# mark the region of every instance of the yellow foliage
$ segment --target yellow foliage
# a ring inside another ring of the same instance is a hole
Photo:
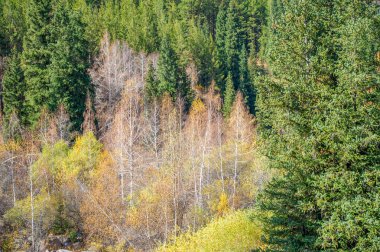
[[[228,198],[227,194],[223,192],[224,193],[221,193],[218,206],[217,207],[218,215],[221,216],[225,214],[228,210],[229,209]]]
[[[77,138],[73,148],[69,151],[67,159],[63,166],[66,179],[69,181],[74,178],[78,178],[83,181],[88,181],[91,177],[97,164],[102,148],[102,144],[99,142],[97,140],[92,132],[89,132],[84,135]]]
[[[161,252],[188,251],[250,251],[256,249],[264,249],[265,246],[261,240],[262,233],[262,227],[259,221],[249,219],[251,212],[247,211],[238,211],[221,218],[219,218],[213,221],[204,228],[193,234],[189,233],[184,234],[176,238],[175,242],[171,244],[161,246],[156,250]]]
[[[85,232],[92,235],[86,237],[90,240],[117,241],[120,234],[118,227],[122,226],[124,214],[122,208],[122,201],[119,195],[119,183],[116,171],[113,168],[114,164],[108,152],[102,152],[98,158],[97,166],[93,170],[93,175],[89,181],[88,180],[89,188],[84,193],[86,200],[81,203],[80,209],[80,213],[83,220],[83,225]]]
[[[206,112],[206,107],[200,98],[198,98],[193,101],[191,106],[190,115],[192,115],[204,112],[205,110]]]

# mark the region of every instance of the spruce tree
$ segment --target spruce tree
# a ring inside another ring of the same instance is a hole
[[[15,113],[22,122],[26,115],[25,106],[25,92],[26,90],[23,72],[21,68],[21,64],[20,53],[14,48],[7,62],[7,66],[2,82],[3,94],[2,92],[3,104],[4,104],[3,111],[6,121]]]
[[[380,62],[374,57],[380,50],[380,25],[378,11],[380,7],[375,5],[372,1],[334,1],[334,16],[336,20],[335,36],[336,50],[336,61],[335,65],[336,83],[334,90],[334,97],[329,106],[330,115],[319,140],[324,144],[324,150],[328,156],[324,157],[326,168],[325,172],[316,182],[318,190],[317,195],[318,206],[322,212],[323,219],[319,234],[319,243],[325,250],[356,251],[379,251],[380,223],[380,200],[379,196],[380,188],[380,129],[379,125],[380,119]]]
[[[177,91],[179,78],[179,71],[178,58],[171,44],[171,39],[167,36],[165,36],[162,41],[160,50],[160,54],[158,64],[158,78],[159,82],[158,89],[161,94],[167,93],[173,97],[175,97]]]
[[[242,92],[244,99],[245,104],[249,107],[251,113],[254,113],[255,101],[255,95],[252,82],[250,78],[248,67],[247,51],[245,45],[243,45],[239,56],[239,90]]]
[[[227,7],[222,3],[219,8],[219,11],[217,16],[216,25],[215,45],[216,45],[215,51],[215,55],[216,75],[216,81],[217,85],[223,93],[225,89],[225,79],[228,73],[228,69],[226,59],[225,43],[226,31],[226,25],[227,13],[225,9]]]
[[[260,123],[260,131],[265,142],[265,151],[270,161],[270,167],[279,169],[283,175],[275,177],[271,183],[267,186],[260,200],[261,209],[272,212],[264,221],[264,226],[268,234],[270,249],[282,251],[320,251],[317,244],[318,232],[322,218],[322,212],[316,200],[318,190],[315,183],[326,168],[324,157],[329,156],[329,151],[325,145],[327,140],[334,136],[321,138],[324,126],[328,120],[329,104],[333,98],[332,90],[335,86],[334,65],[333,43],[331,29],[332,22],[326,21],[331,19],[331,6],[322,1],[308,0],[288,1],[284,8],[285,13],[277,21],[279,25],[275,29],[268,57],[269,75],[265,80],[256,82],[258,90],[258,119]]]
[[[265,219],[265,228],[268,233],[270,249],[282,251],[319,251],[323,250],[356,251],[377,251],[379,238],[378,209],[379,175],[378,167],[380,154],[379,143],[379,76],[374,55],[379,49],[379,23],[375,14],[375,6],[372,1],[330,1],[328,5],[323,1],[304,1],[299,0],[287,2],[273,34],[269,56],[269,75],[266,80],[258,85],[258,114],[262,133],[270,162],[270,166],[281,170],[283,175],[275,178],[264,191],[260,200],[261,209],[270,211],[271,215]]]
[[[148,70],[145,83],[145,94],[146,98],[150,101],[153,100],[159,96],[158,82],[156,77],[155,70],[152,63],[150,63],[148,67]]]
[[[225,46],[225,59],[228,71],[231,73],[233,82],[236,89],[239,82],[239,55],[241,46],[244,42],[242,39],[242,25],[240,21],[239,4],[236,0],[232,0],[229,4],[226,21]]]
[[[49,104],[51,101],[51,94],[49,86],[49,80],[48,67],[50,63],[51,51],[49,47],[50,43],[50,25],[49,25],[51,18],[51,4],[50,0],[30,0],[26,13],[27,32],[24,38],[23,47],[22,64],[27,88],[26,99],[28,106],[28,120],[30,123],[34,123],[38,120],[40,111],[45,104]]]
[[[70,9],[70,6],[65,1],[61,1],[54,13],[52,24],[52,37],[55,41],[51,48],[51,64],[48,69],[50,78],[51,102],[50,107],[53,111],[57,110],[59,104],[63,104],[69,114],[73,124],[73,129],[79,130],[83,120],[83,113],[85,109],[86,95],[90,87],[90,80],[87,71],[89,64],[88,42],[84,39],[85,27],[81,20],[79,12]]]
[[[226,80],[226,88],[224,93],[223,110],[223,114],[226,118],[227,117],[230,115],[235,98],[235,90],[232,78],[232,74],[230,73],[229,73]]]

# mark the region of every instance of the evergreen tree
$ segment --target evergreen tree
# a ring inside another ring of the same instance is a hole
[[[377,122],[379,121],[379,93],[377,88],[379,79],[374,56],[379,47],[379,29],[373,1],[332,1],[328,4],[324,1],[298,1],[288,1],[273,33],[269,55],[270,75],[265,82],[258,84],[258,103],[260,124],[271,167],[281,169],[284,175],[275,178],[266,189],[259,203],[262,209],[271,211],[272,215],[265,219],[265,226],[268,232],[270,249],[284,251],[319,251],[323,250],[360,251],[375,251],[378,245],[377,237],[379,236],[378,211],[379,174],[378,167],[380,154]]]
[[[188,32],[189,34],[186,41],[191,55],[191,59],[195,64],[197,71],[198,82],[200,85],[207,86],[210,84],[213,76],[213,72],[212,51],[214,46],[213,42],[212,37],[208,35],[207,31],[201,27],[199,23],[197,24],[194,22],[192,20]]]
[[[216,28],[215,43],[216,47],[215,52],[215,62],[217,70],[216,75],[216,79],[217,85],[223,93],[225,89],[225,79],[228,73],[228,69],[226,59],[225,43],[226,31],[226,25],[227,13],[225,9],[226,7],[224,3],[222,3],[219,8],[219,11],[217,17],[216,24]]]
[[[80,13],[72,10],[67,3],[63,1],[58,6],[54,13],[52,24],[52,36],[55,42],[51,47],[51,64],[49,67],[51,98],[50,109],[54,111],[58,108],[59,104],[63,104],[69,114],[73,124],[73,129],[79,130],[83,120],[83,113],[85,109],[86,96],[87,91],[90,87],[90,80],[86,70],[89,66],[88,57],[89,59],[88,44],[84,37],[85,28],[80,18]]]
[[[323,157],[329,154],[323,143],[332,136],[325,139],[320,138],[323,126],[328,120],[328,105],[333,98],[331,90],[334,85],[333,61],[334,56],[325,52],[330,52],[332,48],[331,23],[324,20],[331,20],[331,7],[323,1],[306,0],[288,1],[285,7],[285,14],[277,21],[279,24],[274,34],[268,59],[270,75],[263,81],[256,82],[258,90],[258,118],[265,143],[266,153],[270,160],[270,166],[281,170],[285,174],[275,178],[266,188],[260,201],[260,207],[273,213],[263,222],[268,233],[270,249],[282,251],[319,251],[320,249],[316,244],[322,213],[316,202],[317,189],[315,183],[325,168]]]
[[[21,62],[20,55],[15,48],[13,49],[10,57],[7,63],[7,67],[3,79],[2,84],[3,92],[2,96],[4,105],[3,112],[7,121],[12,115],[12,113],[16,113],[16,115],[20,120],[24,119],[26,115],[25,110],[25,93],[26,89],[25,85],[23,72],[21,68]]]
[[[177,91],[179,79],[179,71],[178,58],[171,44],[171,39],[167,36],[165,36],[162,41],[160,50],[160,54],[158,64],[158,78],[159,82],[158,89],[160,94],[164,94],[166,92],[173,97],[175,97]]]
[[[265,46],[266,39],[265,37],[265,33],[268,21],[268,0],[259,0],[255,1],[248,1],[248,5],[247,10],[248,8],[247,26],[246,30],[247,30],[248,41],[250,45],[250,49],[255,55],[261,53],[262,47]]]
[[[6,46],[6,52],[10,52],[10,49],[14,47],[19,51],[22,51],[22,46],[23,38],[25,35],[26,29],[26,25],[24,12],[27,5],[27,0],[7,0],[2,2],[3,6],[2,7],[0,3],[0,15],[1,13],[0,23],[2,22],[0,30],[4,30],[1,33],[4,38],[0,40],[3,45]]]
[[[49,25],[51,17],[51,4],[50,0],[31,0],[26,11],[26,17],[27,31],[24,39],[23,46],[22,65],[27,86],[26,99],[28,106],[28,120],[30,123],[34,123],[38,120],[40,111],[45,104],[49,104],[51,101],[51,95],[49,85],[48,65],[50,64],[50,60],[51,52],[49,47],[50,41],[50,27]]]
[[[140,39],[139,44],[139,49],[148,53],[150,53],[159,50],[159,37],[157,23],[158,23],[157,16],[154,11],[154,1],[141,1],[138,8],[138,14],[140,22],[139,23],[140,28],[138,34]]]
[[[228,71],[231,73],[233,82],[236,88],[238,87],[239,79],[239,55],[241,47],[244,42],[242,38],[242,30],[241,32],[242,26],[240,16],[239,8],[239,4],[236,0],[232,0],[229,4],[226,21],[225,46],[225,54],[226,58],[225,59]]]
[[[7,47],[7,45],[5,35],[5,28],[4,30],[5,25],[5,21],[3,11],[3,2],[4,1],[0,2],[0,56],[6,55],[5,54]]]
[[[252,82],[251,81],[249,72],[248,67],[247,51],[245,45],[243,45],[239,56],[239,89],[242,93],[244,97],[244,101],[245,103],[249,108],[251,113],[254,113],[255,101],[255,95]]]
[[[229,73],[226,80],[226,88],[224,94],[223,110],[223,114],[226,118],[227,117],[230,115],[235,98],[235,90],[233,82],[231,73]]]
[[[148,100],[152,100],[159,96],[158,82],[155,74],[155,70],[152,63],[150,63],[148,67],[148,70],[145,83],[145,96],[146,96]]]
[[[379,197],[380,187],[380,137],[380,92],[379,88],[380,80],[380,63],[374,56],[380,49],[380,25],[378,13],[379,6],[374,5],[372,1],[334,1],[334,17],[336,21],[335,36],[337,60],[335,64],[336,84],[334,88],[334,98],[330,103],[328,109],[331,113],[328,120],[325,124],[319,141],[324,145],[324,155],[325,170],[322,176],[316,181],[318,206],[322,212],[323,220],[319,233],[319,243],[325,250],[356,251],[379,251],[380,223]]]

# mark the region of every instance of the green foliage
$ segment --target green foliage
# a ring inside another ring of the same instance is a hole
[[[187,233],[176,238],[174,243],[164,246],[158,248],[157,251],[250,251],[256,249],[262,249],[265,247],[260,240],[262,233],[262,228],[259,222],[255,220],[250,220],[249,216],[252,214],[248,211],[238,211],[221,218],[216,219],[195,233]]]
[[[49,86],[49,74],[48,67],[50,63],[51,51],[49,47],[50,41],[50,30],[51,10],[52,8],[50,0],[43,0],[41,1],[31,0],[26,11],[26,17],[27,31],[24,38],[23,47],[22,63],[27,87],[26,98],[28,106],[28,118],[29,123],[34,123],[38,120],[41,109],[46,105],[52,103],[51,94],[51,90]]]
[[[239,89],[242,93],[244,97],[245,103],[250,109],[251,114],[252,113],[254,112],[255,104],[255,93],[252,81],[251,81],[249,72],[248,67],[248,62],[247,51],[245,45],[242,46],[239,58]]]
[[[265,81],[259,84],[259,118],[267,155],[271,160],[270,167],[282,170],[285,175],[275,178],[267,188],[261,199],[261,208],[274,214],[265,220],[271,249],[283,251],[318,251],[322,250],[361,251],[369,251],[378,249],[378,210],[378,192],[379,128],[375,125],[379,120],[378,93],[379,76],[374,56],[379,49],[379,24],[374,5],[367,1],[330,1],[328,5],[323,1],[290,1],[283,6],[283,12],[272,31],[268,62],[270,75]]]
[[[379,7],[374,6],[370,1],[355,1],[342,3],[337,1],[334,7],[336,22],[336,42],[339,49],[336,50],[337,60],[335,64],[336,83],[334,99],[332,100],[329,108],[331,112],[329,123],[325,127],[325,133],[323,137],[334,136],[325,143],[330,155],[325,158],[330,165],[316,183],[317,189],[318,205],[323,215],[322,227],[318,230],[319,236],[318,241],[323,248],[359,251],[375,251],[379,249],[380,224],[379,219],[379,183],[380,143],[378,123],[380,119],[379,99],[380,95],[378,87],[380,83],[379,63],[374,56],[380,49],[380,25],[378,13]]]
[[[58,191],[62,183],[62,179],[64,176],[62,168],[62,164],[64,163],[67,158],[68,153],[69,149],[68,144],[61,140],[56,143],[52,146],[48,145],[44,146],[41,154],[37,161],[33,164],[32,168],[33,176],[36,181],[42,177],[48,178],[48,181],[42,180],[45,184],[39,185],[47,190],[52,191]]]
[[[225,78],[227,76],[228,72],[227,64],[226,59],[225,43],[226,31],[226,22],[227,14],[225,10],[225,6],[221,4],[220,9],[218,13],[216,23],[216,27],[215,44],[216,46],[215,51],[216,51],[215,55],[216,73],[216,78],[217,84],[220,88],[223,92],[225,88],[224,84]]]
[[[69,150],[68,155],[66,160],[63,164],[63,170],[66,181],[70,181],[72,179],[78,179],[83,182],[86,182],[90,179],[98,161],[102,148],[102,144],[97,140],[92,132],[89,132],[84,135],[77,138],[73,147]]]
[[[25,6],[27,6],[27,1],[21,0],[4,0],[0,5],[0,13],[2,13],[0,20],[1,27],[0,30],[1,43],[0,47],[3,51],[0,55],[10,52],[12,48],[16,48],[18,51],[22,51],[22,46],[23,38],[25,35],[26,29],[25,10]]]
[[[52,225],[51,230],[54,234],[59,235],[65,234],[71,227],[70,222],[65,218],[64,213],[64,206],[63,204],[59,204],[57,209],[57,213],[56,214],[55,219]]]
[[[178,68],[179,68],[178,63],[178,58],[173,48],[172,49],[171,41],[169,37],[165,37],[162,42],[160,51],[160,55],[158,65],[159,92],[162,94],[166,92],[170,94],[174,98],[177,90],[179,77]]]
[[[212,52],[214,45],[212,38],[205,30],[201,28],[200,24],[195,23],[194,21],[190,21],[189,34],[186,41],[188,45],[187,46],[190,53],[190,59],[194,62],[196,69],[198,73],[198,81],[200,85],[206,86],[210,85],[211,82],[214,77],[214,68],[212,60]]]
[[[63,104],[70,116],[71,121],[75,130],[79,130],[83,120],[83,115],[85,108],[86,95],[90,87],[90,80],[87,71],[89,64],[88,59],[89,55],[88,48],[88,44],[85,38],[85,28],[83,23],[80,18],[80,12],[71,10],[69,5],[63,1],[58,6],[54,13],[54,16],[51,23],[51,31],[54,42],[51,46],[51,63],[49,67],[50,83],[49,87],[51,91],[50,97],[51,101],[50,107],[52,111],[56,111],[59,105]]]
[[[226,83],[226,87],[224,95],[223,112],[224,116],[227,117],[228,117],[231,112],[232,108],[235,98],[235,90],[232,78],[232,75],[229,73],[227,77]]]
[[[38,225],[45,230],[50,229],[54,220],[56,214],[57,204],[58,202],[56,198],[48,195],[46,191],[42,191],[37,195],[33,197],[33,201],[32,202],[30,196],[16,202],[15,206],[6,212],[4,216],[5,221],[15,228],[25,228],[30,226],[32,213],[31,204],[33,205],[34,218],[38,218]]]
[[[244,40],[243,26],[242,22],[241,17],[240,7],[237,0],[231,0],[228,8],[226,21],[225,48],[226,58],[221,60],[226,60],[227,68],[232,77],[235,88],[237,88],[239,81],[239,55],[241,48],[245,41]]]
[[[155,70],[152,63],[150,63],[148,67],[148,70],[145,82],[145,95],[148,99],[149,100],[153,100],[153,99],[158,97],[160,93],[159,93],[157,77],[156,76]]]
[[[4,106],[3,111],[6,120],[9,120],[14,112],[18,118],[22,120],[26,117],[25,104],[25,93],[26,89],[23,72],[21,68],[21,64],[20,53],[16,49],[12,49],[12,53],[7,62],[7,67],[3,77],[2,84],[3,92],[2,96]]]
[[[185,98],[185,103],[189,104],[191,100],[191,93],[190,88],[186,74],[185,70],[180,66],[178,57],[172,46],[172,41],[167,35],[163,40],[161,44],[160,55],[158,63],[157,71],[158,83],[158,92],[160,96],[166,93],[170,95],[173,99],[179,97]]]

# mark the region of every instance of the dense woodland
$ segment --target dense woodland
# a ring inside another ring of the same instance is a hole
[[[0,251],[54,251],[62,248],[78,251],[380,251],[380,3],[372,0],[0,0],[0,62],[1,104],[0,171]]]

